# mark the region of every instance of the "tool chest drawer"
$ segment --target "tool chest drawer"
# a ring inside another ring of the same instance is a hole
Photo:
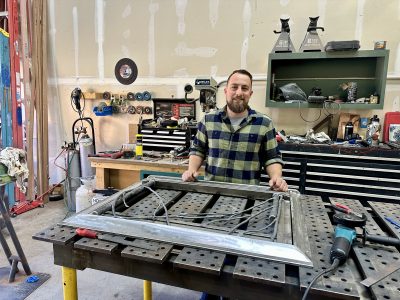
[[[190,144],[192,138],[195,133],[195,129],[189,128],[184,130],[182,129],[156,128],[150,128],[142,127],[138,131],[143,135],[143,150],[165,151],[169,151],[175,149],[173,148],[182,147],[189,148]]]
[[[325,196],[328,197],[344,197],[361,200],[369,200],[391,202],[400,202],[400,152],[394,153],[392,151],[387,153],[389,157],[383,157],[380,151],[380,156],[362,155],[358,152],[344,154],[340,153],[326,153],[306,151],[296,151],[284,149],[282,153],[285,163],[283,174],[289,185],[298,186],[299,191],[304,194]]]

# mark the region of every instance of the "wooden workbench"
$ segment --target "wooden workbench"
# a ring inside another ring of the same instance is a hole
[[[150,173],[152,172],[156,172],[160,175],[165,173],[165,175],[181,174],[188,169],[188,160],[166,158],[160,159],[148,158],[144,157],[142,160],[130,159],[116,159],[106,158],[93,157],[89,158],[92,167],[96,169],[96,188],[101,189],[112,187],[119,189],[126,187],[141,180],[141,175],[147,171]],[[204,167],[202,167],[200,171],[200,175],[204,175]]]

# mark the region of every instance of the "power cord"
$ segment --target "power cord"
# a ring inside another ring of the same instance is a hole
[[[341,110],[341,104],[333,101],[331,100],[325,100],[323,104],[324,113],[326,116],[333,115],[337,115]],[[330,108],[331,110],[332,108],[333,112],[329,111]]]
[[[339,265],[340,264],[340,260],[337,258],[335,258],[333,262],[329,268],[320,272],[312,279],[310,283],[306,289],[304,294],[302,298],[302,300],[306,300],[308,294],[313,284],[322,276],[335,270]]]
[[[303,101],[298,101],[298,107],[299,115],[303,121],[309,123],[313,123],[319,120],[321,116],[322,112],[321,108],[319,111],[319,115],[316,119],[311,121],[307,120],[302,116],[301,109],[301,102]]]

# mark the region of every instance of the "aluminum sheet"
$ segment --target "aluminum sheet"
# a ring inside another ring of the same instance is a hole
[[[120,234],[137,238],[141,238],[204,249],[218,251],[229,254],[245,256],[264,259],[281,262],[294,265],[312,267],[313,264],[311,260],[295,246],[287,244],[269,242],[269,241],[248,238],[207,231],[181,227],[131,220],[85,214],[79,214],[68,218],[61,224],[76,227],[80,227],[110,233]]]

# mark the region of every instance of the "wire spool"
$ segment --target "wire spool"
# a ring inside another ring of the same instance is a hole
[[[144,114],[152,114],[152,108],[150,107],[144,107]]]
[[[150,92],[146,91],[144,91],[143,94],[143,100],[147,101],[151,100],[152,97]]]
[[[143,107],[141,106],[137,106],[136,109],[136,113],[138,114],[142,114],[143,112]]]
[[[111,98],[111,93],[107,91],[106,90],[103,94],[103,99],[106,100],[110,100]]]
[[[143,98],[144,98],[142,93],[138,92],[139,93],[135,93],[134,97],[136,98],[134,99],[140,101],[143,100]]]
[[[135,94],[132,92],[128,92],[127,95],[127,99],[130,100],[135,100]]]
[[[131,114],[135,114],[136,111],[134,106],[130,105],[129,107],[128,105],[127,112],[127,113]]]

